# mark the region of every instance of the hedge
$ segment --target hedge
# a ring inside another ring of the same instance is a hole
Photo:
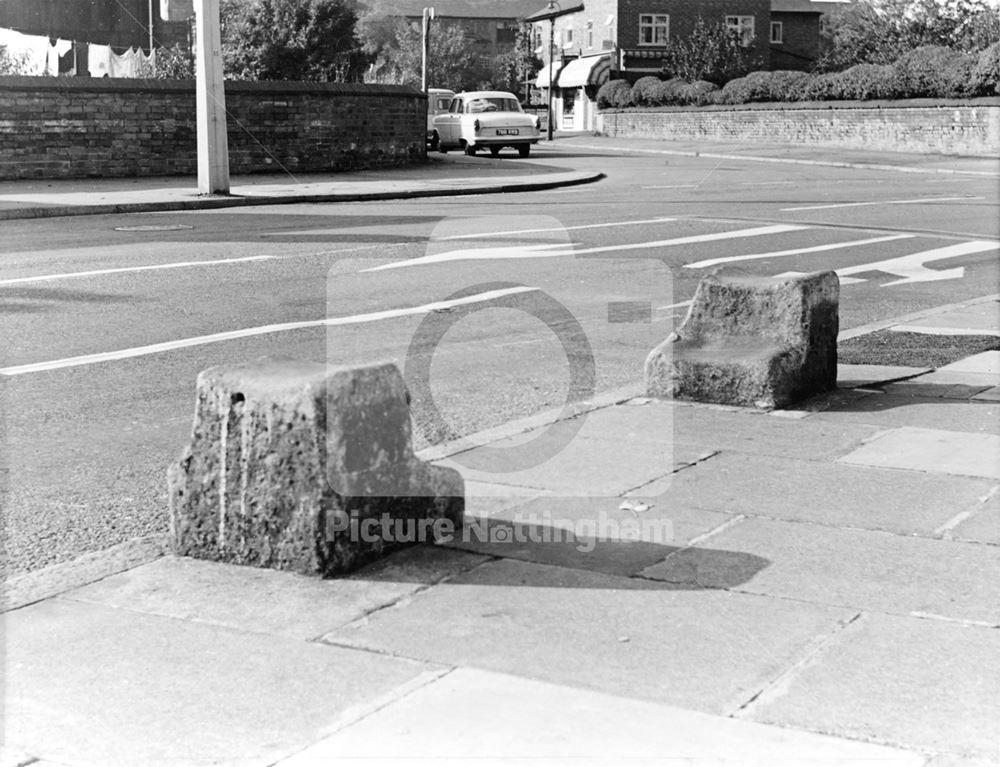
[[[840,72],[813,74],[795,71],[757,71],[729,81],[721,89],[713,83],[702,81],[687,83],[679,79],[661,80],[655,77],[643,77],[632,86],[623,80],[612,80],[602,86],[597,95],[598,108],[614,108],[805,101],[934,98],[962,98],[1000,94],[1000,42],[978,53],[966,53],[939,46],[925,46],[912,50],[890,65],[859,64]]]

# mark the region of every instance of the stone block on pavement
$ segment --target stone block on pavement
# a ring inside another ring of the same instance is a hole
[[[650,353],[645,363],[646,391],[651,396],[765,408],[782,407],[794,401],[836,388],[837,376],[837,339],[839,324],[839,279],[833,271],[783,278],[764,278],[741,275],[712,274],[701,281],[683,325]]]
[[[198,376],[196,412],[191,440],[179,462],[168,471],[172,537],[175,553],[220,561],[325,575],[348,572],[400,546],[453,530],[462,523],[463,481],[457,471],[424,463],[413,454],[408,395],[400,372],[391,363],[349,368],[264,357],[256,362],[207,369]]]

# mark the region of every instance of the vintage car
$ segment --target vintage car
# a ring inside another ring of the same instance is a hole
[[[431,140],[431,146],[444,153],[453,148],[462,149],[467,155],[474,155],[479,149],[488,148],[493,156],[497,156],[503,147],[514,147],[522,158],[529,156],[531,145],[537,142],[540,137],[537,117],[523,112],[517,98],[509,92],[493,91],[460,92],[453,98],[447,113],[439,115],[433,119],[434,134]]]
[[[428,146],[437,147],[434,143],[434,131],[433,120],[436,116],[448,112],[452,98],[455,96],[455,92],[451,90],[435,88],[429,88],[427,92],[427,99],[428,103],[427,114],[427,142]]]

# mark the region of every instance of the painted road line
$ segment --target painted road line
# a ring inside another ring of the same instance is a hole
[[[206,335],[132,348],[10,367],[0,369],[0,376],[14,376],[145,356],[198,346],[289,331],[321,327],[347,326],[421,315],[458,306],[482,303],[513,295],[539,291],[534,287],[516,287],[481,293],[453,300],[437,302],[411,307],[343,317],[275,324]]]
[[[929,335],[952,336],[1000,336],[1000,329],[931,326],[921,325],[898,325],[888,329],[894,332],[905,332]]]
[[[642,189],[672,189],[693,188],[697,188],[701,185],[697,184],[683,184],[681,185],[665,185],[643,186]]]
[[[386,245],[374,245],[347,249],[306,253],[293,253],[285,255],[262,255],[223,259],[176,262],[129,267],[110,268],[98,270],[40,275],[0,280],[0,287],[30,283],[105,276],[109,275],[186,268],[194,268],[266,261],[279,261],[293,258],[318,257],[369,250],[380,248],[384,249]]]
[[[794,207],[780,209],[781,211],[786,212],[814,210],[883,205],[916,204],[934,202],[984,200],[984,197],[961,196],[962,197],[956,197],[925,198],[902,200],[889,200],[866,202],[860,202],[829,204]]]
[[[362,272],[374,272],[400,268],[466,260],[490,260],[547,258],[573,256],[577,257],[601,253],[620,252],[630,250],[639,250],[757,236],[769,235],[804,230],[811,227],[803,225],[778,224],[748,229],[703,234],[663,240],[579,249],[574,249],[573,243],[516,246],[470,249],[442,252],[413,259],[385,264],[367,269]]]
[[[796,249],[764,253],[725,257],[704,260],[684,265],[685,268],[704,268],[720,264],[779,257],[827,251],[850,247],[866,245],[915,237],[911,234],[898,234],[888,236],[852,241],[835,243]]]
[[[528,229],[454,235],[442,237],[433,237],[431,241],[444,241],[490,237],[548,232],[571,231],[590,229],[628,226],[674,222],[676,219],[670,216],[651,219],[610,222],[595,224],[571,226]]]
[[[921,282],[937,281],[962,278],[964,274],[964,266],[945,270],[936,270],[925,267],[927,262],[963,256],[993,250],[1000,248],[1000,242],[994,241],[976,240],[891,259],[846,267],[836,270],[842,285],[865,282],[867,278],[857,278],[852,275],[878,271],[895,275],[901,278],[881,285],[884,287]],[[775,276],[782,277],[801,276],[801,272],[786,272]]]

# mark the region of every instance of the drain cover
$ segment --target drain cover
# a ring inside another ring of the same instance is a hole
[[[177,224],[164,224],[162,225],[139,225],[115,227],[115,231],[132,232],[152,232],[167,231],[186,230],[193,229],[192,226]]]

